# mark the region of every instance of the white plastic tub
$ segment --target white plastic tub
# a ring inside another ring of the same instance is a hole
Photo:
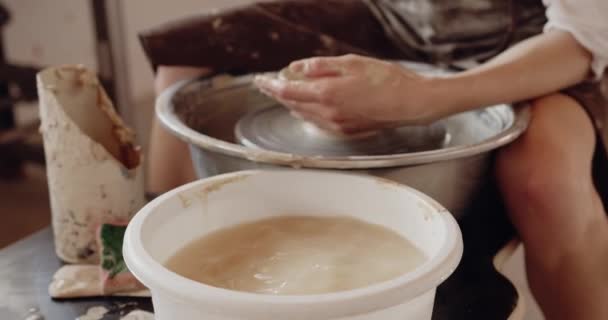
[[[408,187],[369,176],[349,175],[330,172],[295,170],[279,171],[244,171],[194,182],[164,194],[143,208],[130,223],[125,236],[124,252],[126,263],[135,276],[151,290],[157,320],[195,319],[216,320],[321,320],[327,319],[380,320],[431,319],[436,287],[450,275],[459,263],[462,253],[462,238],[457,224],[450,213],[432,199]],[[382,225],[398,232],[410,240],[429,257],[428,261],[417,269],[398,278],[361,289],[320,295],[296,296],[273,296],[232,291],[204,285],[179,276],[164,267],[163,263],[187,243],[215,230],[253,220],[289,214],[298,215],[347,215],[372,223]]]

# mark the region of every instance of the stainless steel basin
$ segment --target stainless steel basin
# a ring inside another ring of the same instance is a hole
[[[459,217],[491,173],[491,155],[494,150],[515,140],[527,127],[530,116],[528,109],[524,106],[499,105],[452,116],[439,122],[450,136],[441,148],[419,152],[387,155],[336,157],[304,156],[245,147],[236,142],[234,127],[238,120],[248,112],[277,105],[274,101],[259,93],[251,84],[252,76],[233,77],[223,76],[207,80],[197,80],[178,83],[164,92],[157,101],[156,113],[165,127],[177,136],[191,145],[193,163],[199,176],[204,177],[241,170],[256,169],[301,169],[344,170],[355,173],[368,174],[390,179],[413,187],[434,198]]]

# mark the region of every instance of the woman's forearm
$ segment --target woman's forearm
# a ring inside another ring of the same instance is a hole
[[[480,107],[502,103],[510,103],[535,98],[570,86],[580,82],[587,78],[590,72],[591,54],[575,40],[569,33],[560,31],[553,31],[536,36],[509,49],[495,58],[480,66],[464,72],[445,78],[434,80],[437,94],[440,98],[437,104],[439,108],[446,108],[440,112],[444,115],[475,109]]]

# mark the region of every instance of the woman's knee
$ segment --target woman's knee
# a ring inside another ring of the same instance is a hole
[[[532,119],[529,128],[523,136],[512,144],[500,151],[497,163],[497,174],[507,201],[518,202],[524,205],[532,205],[545,206],[549,203],[556,203],[556,199],[568,198],[573,193],[577,194],[584,191],[592,192],[591,165],[595,144],[595,133],[591,122],[584,109],[576,101],[569,97],[561,94],[555,94],[534,100],[531,104]]]
[[[538,149],[537,143],[549,143],[549,148],[546,152],[556,153],[560,153],[572,160],[585,160],[578,156],[584,154],[590,161],[595,145],[595,132],[591,120],[583,107],[575,100],[569,96],[562,94],[554,94],[536,99],[531,102],[531,109],[532,115],[530,124],[528,130],[524,136],[529,144],[533,144],[533,148]]]

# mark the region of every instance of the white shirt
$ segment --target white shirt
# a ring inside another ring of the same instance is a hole
[[[596,79],[600,79],[608,66],[608,0],[542,0],[547,7],[547,14],[548,22],[545,27],[545,31],[557,29],[569,32],[575,39],[593,55],[593,58],[591,67]]]

